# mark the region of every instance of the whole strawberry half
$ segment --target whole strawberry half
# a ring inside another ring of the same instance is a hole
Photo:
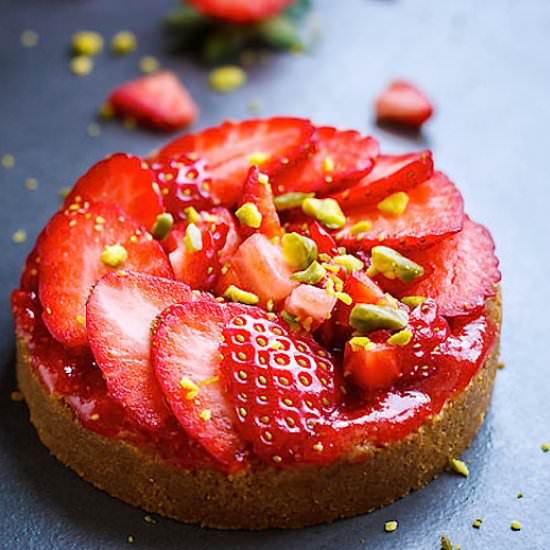
[[[173,272],[167,256],[161,247],[141,225],[116,206],[104,203],[93,204],[81,203],[61,211],[50,220],[39,243],[39,291],[40,301],[44,309],[43,319],[53,337],[68,347],[86,346],[87,340],[85,321],[86,311],[85,306],[90,290],[103,275],[115,270],[128,269],[173,279]],[[104,262],[106,247],[114,247],[115,257],[122,260],[114,266]]]
[[[103,276],[92,290],[86,306],[86,324],[88,340],[96,361],[104,376],[110,395],[122,404],[131,416],[142,426],[149,429],[155,429],[164,425],[171,414],[155,377],[150,358],[151,329],[154,320],[169,304],[189,302],[193,297],[193,293],[187,285],[169,279],[128,271],[119,271]]]
[[[221,379],[220,350],[223,329],[228,319],[240,312],[242,306],[231,304],[220,304],[212,300],[199,300],[184,304],[171,306],[162,313],[155,324],[152,342],[152,363],[162,390],[175,416],[188,435],[203,446],[220,464],[230,471],[242,468],[245,455],[244,444],[234,426],[234,412]]]
[[[256,0],[252,1],[248,0],[190,0],[189,3],[202,13],[217,18],[232,21],[238,23],[250,23],[271,17],[273,16],[292,3],[294,0]]]
[[[432,116],[433,108],[431,101],[424,93],[411,83],[401,80],[397,80],[389,84],[389,85],[376,100],[375,107],[377,119],[382,122],[389,122],[414,128],[419,128]]]
[[[193,122],[198,114],[198,109],[189,93],[173,72],[169,71],[161,71],[123,84],[114,90],[109,97],[108,101],[118,116],[134,118],[140,124],[164,131],[174,131],[182,128]]]
[[[300,337],[289,331],[288,326],[273,314],[269,314],[257,308],[250,308],[246,312],[236,315],[226,323],[223,329],[223,342],[220,349],[222,356],[222,371],[237,423],[237,428],[242,437],[252,445],[255,455],[272,466],[283,467],[301,463],[324,463],[331,451],[331,442],[317,439],[317,432],[328,416],[339,404],[342,398],[342,388],[340,376],[331,356],[309,337]]]
[[[117,205],[150,231],[158,215],[163,212],[163,204],[158,188],[155,184],[155,176],[144,161],[138,157],[124,153],[117,153],[95,164],[79,179],[65,201],[65,207],[86,201],[112,203]]]
[[[336,192],[352,185],[366,175],[374,165],[373,159],[379,155],[379,144],[374,138],[362,135],[358,132],[351,130],[342,131],[332,127],[319,127],[316,133],[315,148],[304,158],[279,175],[276,179],[276,192],[280,194],[294,191],[299,192],[315,192],[321,195]]]
[[[404,212],[396,215],[383,212],[375,205],[353,208],[347,212],[346,226],[336,234],[336,241],[350,250],[367,250],[379,244],[404,250],[426,247],[461,230],[464,217],[464,208],[462,195],[453,183],[441,172],[437,172],[427,181],[417,186],[408,192],[408,203]],[[359,233],[354,232],[354,225],[365,220],[370,222],[372,226],[370,230]]]
[[[276,117],[267,119],[252,119],[240,122],[226,122],[219,126],[210,128],[194,134],[189,134],[176,139],[161,149],[159,155],[160,159],[172,159],[183,153],[193,153],[207,161],[212,178],[211,194],[216,202],[228,207],[234,207],[239,201],[248,170],[252,164],[257,164],[261,158],[260,170],[271,176],[308,152],[312,144],[315,129],[311,122],[305,119],[285,117]]]
[[[199,210],[214,207],[214,202],[210,192],[212,180],[205,159],[193,158],[183,154],[171,159],[157,159],[151,162],[151,166],[162,196],[162,200],[167,211],[177,219],[186,219],[185,208],[192,207]]]

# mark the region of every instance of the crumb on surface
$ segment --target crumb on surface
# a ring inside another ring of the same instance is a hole
[[[546,442],[545,442],[541,444],[541,448],[542,452],[546,453],[550,451],[550,444]]]
[[[15,231],[12,236],[12,241],[16,244],[20,244],[25,242],[27,238],[27,234],[25,230],[24,229],[20,229],[16,231]]]
[[[385,532],[390,533],[395,532],[398,528],[398,522],[395,520],[390,520],[385,522],[384,526],[384,530]]]
[[[155,57],[150,55],[146,55],[140,59],[139,63],[139,67],[142,72],[148,74],[152,73],[156,71],[160,68],[160,61]]]
[[[93,61],[91,57],[84,55],[78,55],[71,59],[70,64],[70,69],[72,73],[78,76],[85,76],[91,73],[93,69]]]
[[[32,30],[26,30],[21,33],[20,38],[21,44],[25,47],[30,48],[34,47],[38,44],[39,38],[38,34]]]
[[[100,135],[101,133],[101,129],[100,125],[94,122],[93,122],[88,125],[87,130],[87,134],[91,137],[96,137]]]
[[[464,477],[468,477],[469,475],[469,470],[465,462],[459,459],[454,458],[450,458],[449,461],[450,468],[455,472],[463,476]]]
[[[220,93],[229,93],[239,88],[244,85],[247,79],[246,72],[241,68],[235,65],[225,65],[214,69],[210,72],[208,81],[211,88]]]
[[[520,522],[517,520],[513,520],[510,526],[511,530],[516,531],[520,531],[522,527]]]
[[[6,168],[12,168],[15,164],[15,158],[12,154],[8,153],[7,153],[2,156],[1,161],[3,167]]]
[[[129,544],[133,544],[135,541],[135,539],[133,535],[128,535],[127,540],[127,541]]]
[[[114,53],[120,55],[126,55],[134,51],[137,47],[137,41],[136,37],[134,33],[130,31],[119,31],[113,36],[111,43],[111,48]]]
[[[38,187],[38,181],[36,178],[30,177],[25,180],[25,187],[29,190],[36,190]]]

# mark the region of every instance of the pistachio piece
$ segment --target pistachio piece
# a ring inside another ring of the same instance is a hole
[[[366,220],[361,220],[350,227],[349,232],[352,235],[356,235],[369,232],[372,228],[372,224],[370,221]]]
[[[99,54],[103,48],[103,38],[99,33],[92,31],[77,31],[72,38],[72,47],[75,54],[80,55],[86,55],[91,56]]]
[[[242,224],[252,228],[256,229],[260,227],[262,222],[262,215],[255,204],[250,202],[247,202],[234,212],[239,220]]]
[[[128,254],[126,250],[122,245],[118,244],[112,245],[106,245],[100,257],[101,261],[106,265],[112,267],[117,267],[121,265],[127,258]]]
[[[119,31],[113,36],[111,43],[111,48],[114,53],[118,55],[126,55],[132,52],[136,49],[137,45],[137,41],[136,37],[134,33],[130,31]]]
[[[413,309],[424,302],[427,298],[422,296],[418,296],[413,295],[409,296],[406,296],[402,298],[401,297],[401,302]]]
[[[391,345],[404,346],[410,343],[413,335],[411,331],[407,329],[404,329],[394,334],[387,339],[387,343]]]
[[[249,305],[256,305],[259,301],[259,297],[255,294],[241,289],[234,285],[230,285],[224,292],[224,298],[228,299],[234,302],[237,302]]]
[[[403,282],[408,283],[412,281],[418,277],[423,275],[424,271],[423,267],[402,255],[393,249],[385,246],[375,246],[371,252],[371,265],[366,273],[370,276],[374,276],[380,273],[389,279],[393,279],[397,278]]]
[[[267,162],[271,157],[270,153],[260,151],[256,151],[249,156],[249,164],[252,165],[260,166]]]
[[[225,65],[212,70],[209,75],[209,84],[212,89],[220,93],[229,93],[245,84],[247,77],[246,72],[240,67],[233,65]]]
[[[316,284],[322,280],[326,276],[326,271],[323,266],[318,263],[317,261],[313,261],[305,270],[295,272],[290,278],[294,281],[310,284]]]
[[[312,198],[316,195],[313,193],[290,192],[285,194],[274,197],[274,203],[277,210],[280,211],[288,210],[294,208],[301,207],[305,199]]]
[[[293,232],[284,234],[281,241],[284,256],[291,267],[297,270],[305,270],[310,264],[316,260],[318,253],[317,244],[313,240],[298,233]]]
[[[482,524],[482,519],[480,518],[476,518],[472,523],[472,527],[477,528],[475,529],[480,529],[480,528]]]
[[[346,218],[340,207],[339,203],[335,199],[329,198],[325,199],[307,198],[302,202],[302,209],[305,214],[311,216],[330,229],[337,229],[343,227],[346,222]]]
[[[393,215],[400,215],[404,213],[407,207],[409,201],[409,197],[407,193],[401,191],[392,194],[387,197],[378,203],[377,207],[381,212]]]
[[[168,234],[173,226],[174,220],[173,216],[169,213],[165,212],[166,213],[159,214],[156,219],[152,229],[152,233],[155,239],[159,240],[163,240]]]
[[[333,257],[333,262],[344,267],[348,273],[361,270],[364,266],[364,263],[358,258],[350,254],[345,254]]]
[[[384,525],[384,531],[388,533],[391,533],[396,531],[398,527],[398,522],[394,520],[389,520],[391,521],[386,521]]]
[[[357,336],[350,338],[349,343],[353,352],[356,352],[362,349],[372,349],[374,346],[373,342],[367,337],[363,336]]]
[[[368,332],[380,329],[387,329],[395,331],[404,329],[408,323],[408,314],[402,310],[390,307],[370,304],[357,304],[352,310],[349,321],[352,327],[362,332]]]
[[[191,253],[196,252],[202,250],[203,246],[202,235],[200,230],[194,223],[190,223],[187,227],[185,232],[184,243],[187,251]]]
[[[521,529],[521,524],[519,521],[515,520],[511,522],[511,529],[514,531],[520,531]]]
[[[450,458],[449,461],[449,465],[453,471],[465,477],[469,477],[469,470],[467,466],[462,460],[454,458]]]
[[[184,212],[186,219],[189,223],[197,223],[201,221],[201,217],[199,213],[194,207],[190,206],[190,207],[185,207]]]

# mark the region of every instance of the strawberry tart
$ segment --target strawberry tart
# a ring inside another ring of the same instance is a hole
[[[227,123],[173,140],[147,160],[119,152],[97,163],[77,181],[62,207],[41,231],[11,302],[16,325],[18,382],[41,440],[59,459],[85,479],[114,496],[146,510],[186,522],[221,528],[299,527],[369,512],[427,484],[470,444],[481,425],[489,403],[498,360],[500,323],[499,269],[490,232],[465,214],[461,193],[445,174],[435,169],[429,150],[397,156],[380,153],[377,140],[354,131],[315,126],[306,119],[278,117]]]

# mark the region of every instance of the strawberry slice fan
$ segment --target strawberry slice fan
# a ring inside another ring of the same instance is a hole
[[[422,486],[444,469],[447,459],[462,452],[475,436],[489,402],[497,362],[500,325],[499,266],[490,232],[465,214],[462,193],[444,173],[436,169],[429,150],[395,156],[380,152],[377,141],[356,131],[316,126],[305,118],[277,117],[228,123],[177,138],[147,160],[118,152],[92,166],[80,179],[42,231],[12,297],[18,349],[18,381],[42,440],[61,460],[91,482],[130,503],[180,520],[219,527],[297,527],[367,512]]]

